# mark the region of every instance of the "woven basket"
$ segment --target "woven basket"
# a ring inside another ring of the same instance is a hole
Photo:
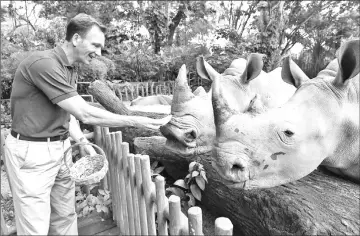
[[[76,143],[69,147],[64,153],[64,160],[65,164],[70,172],[70,177],[78,184],[84,185],[88,185],[100,182],[100,180],[104,178],[108,170],[108,162],[104,152],[101,148],[94,144],[90,143]],[[96,148],[100,153],[92,156],[88,155],[83,157],[75,163],[74,162],[70,168],[65,160],[68,151],[72,149],[72,147],[79,146],[81,145],[90,145]]]

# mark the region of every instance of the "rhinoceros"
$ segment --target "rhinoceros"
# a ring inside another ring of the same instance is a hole
[[[182,66],[177,77],[176,82],[171,109],[172,118],[170,122],[160,128],[161,133],[167,138],[167,144],[169,148],[179,153],[183,156],[190,156],[211,151],[213,143],[215,139],[215,128],[212,104],[211,101],[211,89],[207,94],[202,87],[198,87],[193,94],[187,83],[186,71],[186,67]],[[231,94],[232,103],[239,111],[244,112],[249,108],[249,105],[256,96],[260,102],[257,111],[261,112],[263,108],[279,106],[287,101],[296,90],[294,87],[286,83],[281,80],[281,69],[277,69],[268,73],[262,71],[263,63],[262,58],[263,54],[252,53],[247,60],[241,58],[233,60],[229,67],[221,74],[217,73],[201,56],[197,60],[197,72],[201,77],[212,81],[217,77],[222,86],[226,88],[228,94]]]
[[[155,105],[171,105],[172,101],[172,95],[164,95],[160,94],[162,95],[154,95],[145,97],[139,96],[135,99],[131,101],[130,106],[136,106]]]
[[[213,103],[217,137],[214,147],[213,166],[223,178],[230,187],[248,189],[273,187],[297,180],[309,174],[320,165],[337,174],[357,182],[360,182],[359,127],[359,40],[352,40],[342,45],[339,51],[338,58],[334,60],[314,78],[310,80],[288,56],[283,62],[282,73],[283,80],[297,87],[295,94],[281,107],[271,109],[254,117],[247,113],[241,113],[238,108],[228,103],[226,88],[222,88],[221,81],[215,80],[213,84]]]

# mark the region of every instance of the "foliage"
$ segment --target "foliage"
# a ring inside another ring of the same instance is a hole
[[[99,195],[95,196],[91,194],[87,195],[81,191],[80,187],[78,185],[76,188],[76,214],[77,212],[79,218],[82,217],[86,216],[90,214],[95,211],[99,213],[102,212],[106,214],[111,214],[112,210],[111,199],[110,191],[106,190],[98,189],[98,194]]]
[[[203,165],[197,162],[191,162],[189,165],[189,174],[183,179],[176,180],[171,187],[170,187],[165,190],[180,197],[182,204],[188,207],[195,206],[196,202],[195,199],[201,201],[202,196],[200,192],[205,190],[205,186],[208,181],[206,175]]]
[[[160,175],[160,174],[164,169],[166,167],[162,166],[159,166],[159,162],[158,161],[154,161],[151,165],[151,175],[152,179],[155,179],[156,176]]]

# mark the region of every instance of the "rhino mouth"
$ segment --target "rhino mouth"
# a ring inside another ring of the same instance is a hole
[[[178,143],[182,144],[183,148],[194,148],[197,146],[196,141],[197,137],[197,133],[196,129],[191,128],[183,129],[169,123],[165,125],[160,127],[160,132],[170,141],[172,141],[168,143]],[[178,144],[177,146],[176,144],[177,148],[179,148]]]

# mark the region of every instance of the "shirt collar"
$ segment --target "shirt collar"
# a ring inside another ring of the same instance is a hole
[[[61,63],[66,66],[69,67],[73,68],[75,66],[71,65],[70,64],[66,55],[64,51],[61,47],[60,45],[59,45],[54,48],[54,49],[56,53],[60,56]]]

